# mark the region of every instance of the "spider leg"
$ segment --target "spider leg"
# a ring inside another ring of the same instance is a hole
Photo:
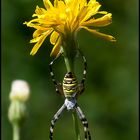
[[[54,127],[56,122],[60,117],[62,113],[66,107],[64,103],[62,106],[57,112],[54,116],[52,120],[51,121],[50,131],[50,135],[49,136],[50,140],[53,140],[53,135]]]
[[[55,78],[54,72],[53,71],[52,66],[54,62],[57,58],[57,57],[52,61],[51,62],[49,65],[50,73],[51,77],[56,89],[56,92],[62,95],[63,95],[63,91],[62,84],[57,82]]]
[[[87,63],[86,58],[83,54],[81,50],[79,50],[80,53],[82,57],[84,65],[83,77],[81,81],[81,83],[83,83],[84,84],[86,79],[87,71]]]
[[[79,106],[76,106],[75,109],[79,118],[81,121],[84,127],[85,136],[85,140],[89,139],[90,140],[91,140],[91,137],[88,126],[88,122],[84,114]]]
[[[83,76],[82,80],[81,81],[78,85],[78,88],[79,92],[78,93],[79,95],[83,93],[85,89],[85,83],[87,72],[87,63],[86,58],[83,54],[81,50],[79,48],[79,52],[82,57],[84,65]]]

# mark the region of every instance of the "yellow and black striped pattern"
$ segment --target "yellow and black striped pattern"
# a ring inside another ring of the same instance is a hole
[[[78,90],[78,84],[77,80],[75,76],[72,72],[68,72],[65,76],[63,80],[63,89],[64,95],[66,98],[70,98],[75,96],[77,94]]]

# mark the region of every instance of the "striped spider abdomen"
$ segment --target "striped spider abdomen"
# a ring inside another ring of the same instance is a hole
[[[64,96],[67,98],[70,98],[75,97],[75,96],[78,92],[78,84],[77,80],[75,76],[72,72],[68,72],[68,74],[67,72],[63,80],[63,86],[62,84]]]

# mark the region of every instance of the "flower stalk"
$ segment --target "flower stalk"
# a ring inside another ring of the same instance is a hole
[[[64,53],[63,57],[64,56],[65,65],[66,65],[67,72],[73,72],[74,74],[74,65],[75,59],[77,52],[78,48],[77,48],[78,46],[74,35],[70,36],[67,36],[67,38],[65,38],[65,41],[64,39],[62,44],[63,44],[62,48]],[[78,123],[77,115],[75,111],[72,111],[72,115],[74,127],[76,135],[77,140],[81,140],[80,135],[80,131]]]
[[[20,140],[20,128],[23,123],[24,122],[26,117],[26,113],[27,113],[25,104],[20,101],[16,100],[12,101],[9,107],[8,113],[8,117],[11,124],[13,128],[13,140]]]
[[[14,123],[13,126],[13,140],[20,140],[20,128],[18,123]]]
[[[80,137],[80,131],[78,123],[77,115],[75,111],[73,111],[72,114],[73,121],[76,135],[77,139],[77,140],[81,140]],[[68,57],[64,57],[65,62],[66,66],[68,72],[73,72],[74,70],[74,61],[71,61],[74,59],[70,57],[70,56]]]
[[[67,72],[74,72],[74,63],[77,52],[77,45],[75,37],[73,34],[70,34],[66,35],[66,36],[62,38],[62,46],[64,59],[66,66]]]
[[[76,136],[77,140],[81,140],[80,133],[80,131],[78,123],[77,115],[75,111],[73,113],[72,111],[72,116],[75,129]]]

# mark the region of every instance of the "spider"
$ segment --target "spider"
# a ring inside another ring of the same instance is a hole
[[[86,78],[87,64],[85,56],[83,55],[81,51],[80,52],[80,53],[82,57],[84,64],[84,66],[83,77],[80,83],[78,83],[75,74],[71,72],[66,73],[66,75],[64,77],[63,82],[62,84],[57,82],[54,75],[52,68],[52,66],[54,62],[55,59],[49,64],[50,72],[51,77],[56,89],[56,92],[64,96],[65,100],[64,103],[54,116],[52,120],[51,119],[50,134],[49,136],[50,140],[53,140],[53,135],[54,127],[56,122],[60,117],[62,113],[65,109],[70,110],[75,110],[77,114],[83,125],[84,129],[85,140],[89,139],[90,140],[91,140],[91,137],[88,126],[88,122],[84,114],[81,109],[78,105],[77,103],[77,99],[78,95],[79,95],[83,92],[85,88],[84,87],[85,80]]]

